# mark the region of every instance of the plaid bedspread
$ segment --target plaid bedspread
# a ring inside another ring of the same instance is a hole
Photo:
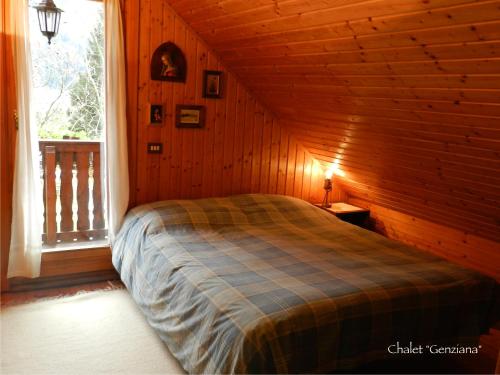
[[[485,330],[496,281],[342,221],[299,199],[270,195],[241,195],[226,198],[166,201],[140,206],[130,211],[113,247],[113,262],[123,281],[151,324],[183,367],[190,373],[274,373],[325,372],[352,368],[363,362],[386,356],[388,344],[409,344],[439,343],[449,339],[454,345],[460,340],[477,336]]]

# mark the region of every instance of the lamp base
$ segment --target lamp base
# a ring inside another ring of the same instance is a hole
[[[329,201],[329,194],[331,190],[329,189],[325,189],[325,193],[324,198],[322,202],[321,207],[325,208],[329,208],[331,207],[331,203]]]

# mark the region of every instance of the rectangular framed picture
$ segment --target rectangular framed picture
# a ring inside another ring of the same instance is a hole
[[[163,122],[163,105],[157,104],[151,104],[150,107],[150,113],[149,115],[150,119],[150,123],[153,125],[161,125]]]
[[[213,98],[218,99],[222,98],[223,90],[222,91],[223,85],[223,73],[224,72],[220,71],[204,70],[203,93],[203,97],[208,98]]]
[[[178,104],[176,107],[176,128],[203,128],[205,120],[205,107],[198,105],[184,105]]]

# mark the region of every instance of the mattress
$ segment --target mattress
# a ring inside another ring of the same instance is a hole
[[[113,263],[130,292],[149,322],[187,372],[194,373],[320,373],[353,369],[361,364],[388,356],[388,346],[398,343],[415,345],[470,342],[487,329],[497,285],[492,279],[340,220],[326,212],[298,199],[274,195],[247,194],[223,198],[163,201],[136,207],[129,212],[113,246]]]

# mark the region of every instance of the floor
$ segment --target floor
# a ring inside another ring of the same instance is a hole
[[[480,355],[460,357],[456,356],[425,358],[404,358],[404,360],[388,361],[382,361],[365,366],[353,373],[470,373],[494,373],[496,360],[490,356]],[[64,297],[76,298],[90,292],[123,290],[124,286],[118,281],[108,281],[71,287],[32,291],[30,292],[10,293],[2,294],[2,310],[24,304],[32,304]],[[169,368],[175,368],[182,371],[160,340],[154,337],[154,333],[146,324],[132,300],[124,290],[125,298],[131,302],[120,302],[125,304],[122,308],[134,310],[133,314],[134,325],[149,332],[149,345],[159,350],[159,358],[154,362],[160,362],[167,357],[167,361],[161,366]],[[120,335],[119,327],[115,327],[116,332],[110,331],[112,335]],[[109,319],[107,324],[115,324],[114,320]]]
[[[120,288],[111,288],[105,284],[103,289],[95,290],[99,285],[93,285],[85,292],[72,289],[63,291],[71,295],[61,298],[59,291],[52,296],[46,295],[32,302],[33,295],[18,296],[3,305],[0,316],[1,326],[0,371],[1,375],[26,374],[34,375],[43,374],[85,375],[94,374],[114,374],[125,375],[148,374],[185,374],[183,370],[156,333],[149,325],[126,289]]]

